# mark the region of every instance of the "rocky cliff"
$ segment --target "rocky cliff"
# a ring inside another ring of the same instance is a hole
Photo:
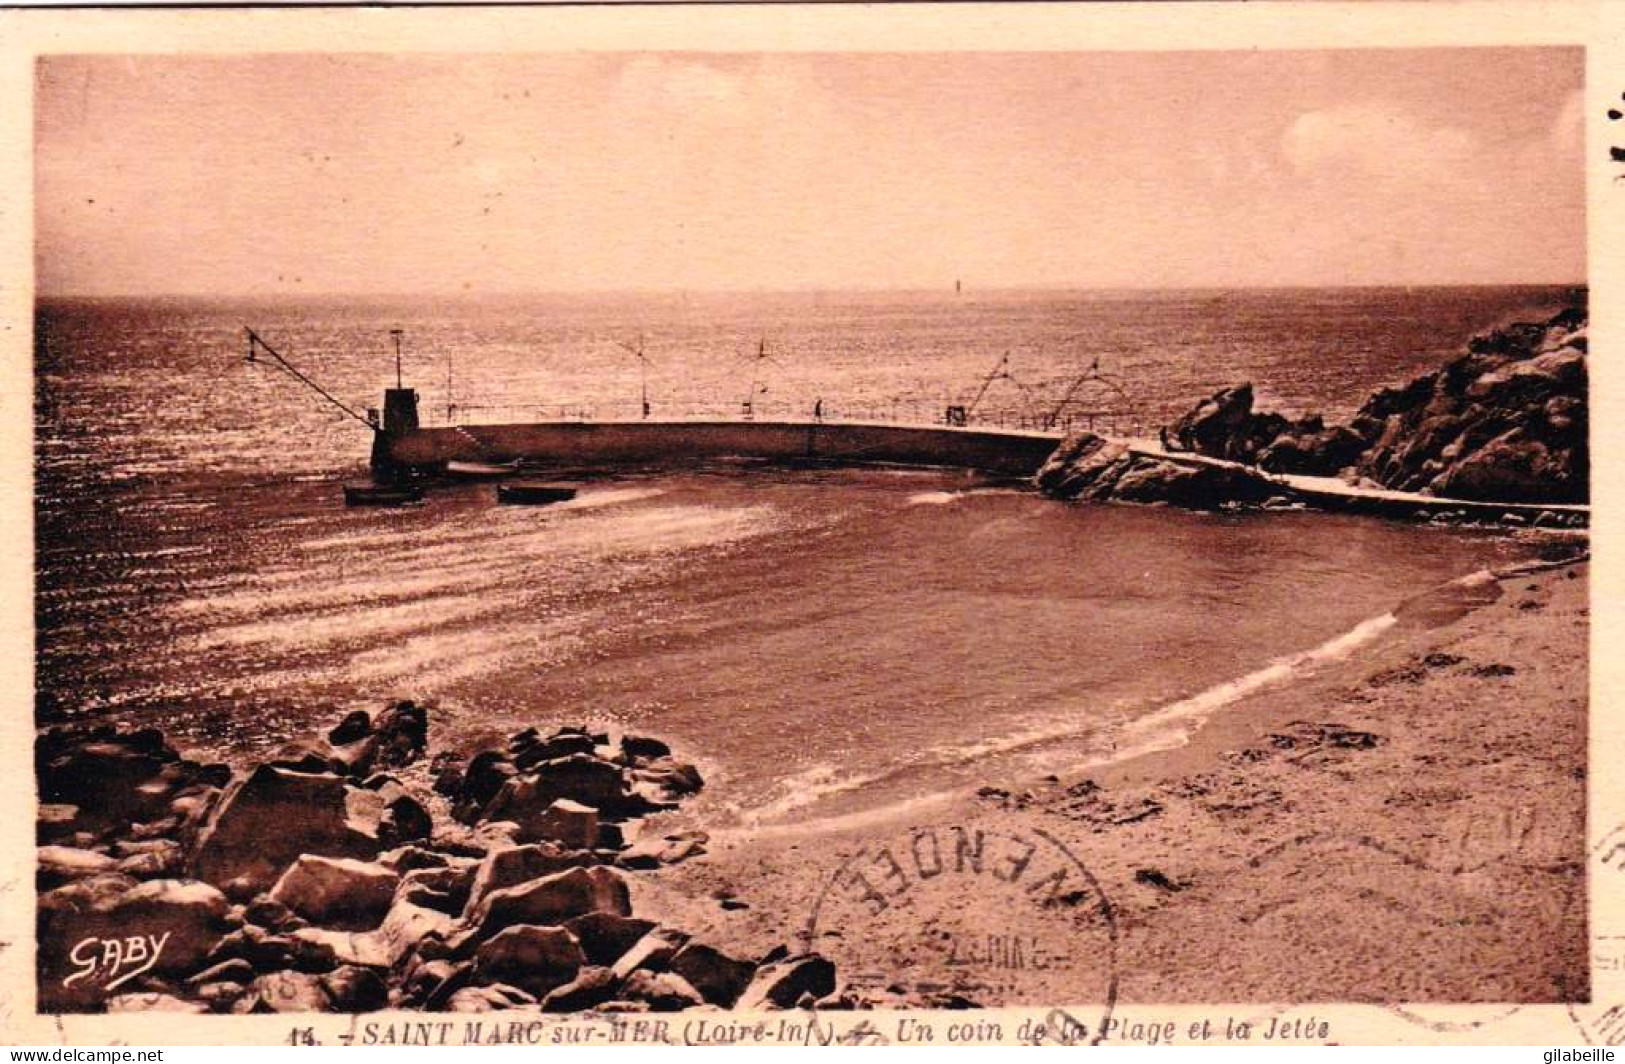
[[[1231,461],[1269,473],[1339,476],[1350,482],[1466,500],[1502,503],[1584,503],[1589,497],[1587,311],[1576,306],[1541,322],[1513,324],[1472,339],[1466,354],[1434,372],[1371,395],[1348,425],[1326,425],[1318,414],[1294,420],[1277,413],[1255,411],[1251,384],[1226,388],[1205,399],[1160,432],[1164,449]],[[1253,503],[1280,490],[1245,469],[1199,469],[1129,453],[1119,446],[1084,432],[1064,442],[1037,476],[1040,488],[1056,497],[1169,503],[1200,508]]]

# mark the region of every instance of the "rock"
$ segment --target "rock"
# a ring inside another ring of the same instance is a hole
[[[305,926],[305,921],[281,902],[266,894],[261,894],[252,899],[246,906],[243,915],[244,919],[248,922],[275,932],[290,931]]]
[[[253,925],[246,925],[220,940],[206,959],[208,964],[215,965],[234,960],[242,960],[259,972],[292,967],[302,954],[299,946],[289,937],[268,932]]]
[[[591,863],[591,859],[585,855],[567,853],[555,844],[545,842],[531,845],[505,847],[491,850],[478,867],[469,890],[466,912],[471,914],[491,892],[531,881],[540,877]]]
[[[39,897],[37,926],[38,938],[37,962],[42,1011],[75,1011],[93,1003],[137,975],[170,976],[194,973],[228,932],[226,897],[208,884],[176,880],[154,880],[115,892],[111,887],[116,880],[98,877],[99,881],[81,881]],[[88,972],[82,962],[87,955],[97,959]]]
[[[453,814],[462,822],[473,822],[509,781],[517,775],[518,769],[506,755],[496,751],[484,751],[475,755],[463,771]]]
[[[1256,461],[1259,467],[1271,472],[1316,476],[1332,476],[1356,463],[1365,449],[1367,441],[1346,426],[1334,426],[1317,432],[1290,432],[1282,434],[1258,453]]]
[[[1290,427],[1291,423],[1278,414],[1258,414],[1253,411],[1254,396],[1251,384],[1243,384],[1231,388],[1223,389],[1198,403],[1193,409],[1168,426],[1163,435],[1164,447],[1171,451],[1187,451],[1210,457],[1245,463],[1252,463],[1259,453]],[[1317,417],[1303,428],[1316,432],[1321,426]]]
[[[207,1005],[201,1002],[184,1000],[168,994],[149,992],[116,995],[106,1000],[106,1012],[111,1013],[144,1013],[148,1012],[202,1014],[210,1011]]]
[[[333,770],[352,779],[362,779],[368,776],[376,763],[381,744],[377,736],[369,735],[348,744],[331,747],[330,762]]]
[[[379,854],[378,861],[404,875],[411,871],[420,869],[449,867],[453,862],[447,855],[415,844],[408,844]]]
[[[1127,446],[1087,432],[1078,432],[1064,439],[1041,467],[1035,478],[1036,484],[1045,494],[1055,498],[1070,499],[1082,497],[1096,484],[1113,482],[1130,457]]]
[[[378,837],[385,845],[428,839],[434,830],[433,820],[426,808],[408,793],[389,799],[385,808],[385,814],[378,831]]]
[[[263,764],[225,797],[199,837],[192,862],[195,875],[217,885],[242,877],[262,891],[270,887],[301,854],[370,860],[381,851],[379,839],[352,821],[348,803],[349,788],[342,777],[330,774],[310,774]]]
[[[172,878],[181,872],[184,861],[177,845],[173,851],[159,851],[134,854],[117,862],[116,871],[138,879]]]
[[[590,850],[596,848],[598,840],[598,815],[596,809],[568,799],[558,799],[553,802],[538,816],[528,821],[520,821],[521,839],[528,842],[543,840],[554,841],[570,850]]]
[[[657,927],[649,932],[615,961],[611,967],[617,979],[624,980],[636,970],[664,971],[678,952],[687,945],[690,936],[678,930]]]
[[[343,967],[354,967],[374,969],[389,969],[392,964],[392,958],[385,944],[376,933],[347,931],[313,927],[302,927],[286,933],[291,955],[300,959],[298,967],[322,971]]]
[[[1469,354],[1400,388],[1375,392],[1350,425],[1369,443],[1357,466],[1359,474],[1385,487],[1496,502],[1584,502],[1589,496],[1587,356],[1582,334],[1564,324],[1583,309],[1575,308],[1542,324],[1521,323],[1475,338],[1469,345]]]
[[[292,741],[282,745],[265,761],[265,765],[308,774],[317,774],[342,771],[342,766],[337,763],[330,745],[318,739],[311,738]]]
[[[524,1007],[535,1003],[534,997],[517,988],[501,983],[487,986],[471,986],[458,990],[449,997],[445,1006],[446,1011],[463,1013],[474,1012],[499,1011]]]
[[[429,838],[435,828],[430,814],[402,785],[385,776],[376,786],[366,784],[346,791],[346,806],[351,826],[365,835],[376,838],[380,846],[391,848]]]
[[[416,951],[421,956],[442,945],[456,928],[456,918],[444,912],[397,898],[376,930],[361,932],[308,928],[293,932],[296,941],[327,951],[334,965],[352,965],[382,969],[395,968]]]
[[[697,856],[707,852],[704,845],[709,837],[703,832],[690,831],[673,834],[661,838],[641,839],[624,850],[618,858],[620,864],[630,869],[653,869],[665,864],[674,864],[693,856]]]
[[[257,975],[254,968],[247,960],[236,958],[213,965],[186,980],[187,986],[196,987],[204,984],[226,982],[240,984],[251,983]]]
[[[375,763],[382,767],[399,767],[411,764],[423,756],[427,745],[428,721],[427,711],[410,701],[402,701],[393,705],[379,714],[373,726],[379,744]]]
[[[52,845],[39,847],[37,851],[36,882],[39,890],[48,891],[76,880],[117,870],[118,860],[103,853],[63,846]]]
[[[709,946],[691,941],[682,947],[670,961],[670,970],[687,981],[708,1003],[726,1008],[731,1007],[751,981],[755,973],[755,965],[732,958]]]
[[[121,858],[147,854],[157,854],[163,856],[166,860],[173,859],[178,862],[184,857],[181,845],[170,839],[149,839],[147,840],[119,840],[113,843],[110,851],[113,856]]]
[[[443,752],[436,755],[431,764],[431,773],[433,777],[432,790],[436,793],[449,798],[455,798],[463,789],[465,782],[465,772],[466,766],[460,756],[447,752]]]
[[[704,1003],[700,994],[680,976],[670,972],[655,973],[642,969],[633,972],[624,982],[621,988],[621,996],[628,1000],[646,1002],[654,1012],[674,1012],[696,1007]]]
[[[791,1008],[806,994],[820,999],[835,991],[835,971],[832,963],[818,954],[805,954],[781,959],[763,965],[737,1000],[735,1008],[741,1011],[750,1011],[768,1008]]]
[[[444,940],[451,935],[457,925],[457,919],[443,912],[398,900],[391,908],[383,923],[373,934],[384,948],[391,964],[398,964],[401,959],[428,939]]]
[[[367,968],[356,966],[344,966],[321,977],[321,984],[336,1011],[343,1013],[362,1013],[380,1010],[388,1005],[388,987],[378,973]]]
[[[575,754],[594,755],[597,746],[589,735],[577,732],[561,732],[545,739],[533,739],[529,741],[510,745],[513,762],[523,771],[543,762]]]
[[[261,976],[252,983],[251,990],[261,1003],[275,1013],[325,1012],[331,1010],[332,1004],[324,985],[324,977],[306,972],[280,971]]]
[[[623,755],[629,763],[633,763],[671,756],[672,751],[668,744],[658,739],[631,735],[626,735],[621,738],[620,747]]]
[[[396,895],[396,900],[406,900],[454,915],[460,915],[465,909],[477,871],[475,867],[452,868],[452,867],[419,869],[409,872],[403,877]]]
[[[566,799],[601,810],[612,811],[622,808],[627,796],[627,783],[621,766],[586,755],[575,754],[539,763],[529,773],[517,776],[506,783],[483,812],[482,820],[512,820],[523,825],[540,817],[554,801]]]
[[[596,966],[611,966],[656,926],[651,921],[607,912],[592,912],[567,920],[563,926],[575,935],[589,963]]]
[[[36,823],[36,842],[40,845],[46,845],[62,841],[81,830],[83,826],[79,820],[79,806],[59,803],[42,803],[37,806]]]
[[[703,787],[703,780],[695,766],[669,757],[662,757],[645,763],[634,771],[634,777],[639,784],[651,785],[656,788],[655,799],[661,802],[676,802],[682,798],[699,792]]]
[[[1281,486],[1241,465],[1188,464],[1136,454],[1123,445],[1088,433],[1078,433],[1061,444],[1037,475],[1040,488],[1053,497],[1089,501],[1116,501],[1146,503],[1166,503],[1192,509],[1215,511],[1236,504],[1256,506],[1281,493]]]
[[[510,926],[484,942],[475,953],[476,973],[483,981],[512,983],[539,997],[575,978],[585,959],[574,936],[562,928],[531,925]]]
[[[373,734],[371,715],[362,710],[356,710],[345,716],[342,721],[329,732],[327,738],[328,742],[336,746],[341,746],[356,742]]]
[[[134,821],[147,819],[154,810],[153,790],[141,788],[160,779],[161,770],[178,759],[178,754],[165,743],[161,734],[151,729],[128,731],[107,727],[51,729],[35,739],[35,765],[41,803],[76,806],[76,821],[95,830],[124,827]]]
[[[475,903],[469,923],[483,939],[499,928],[518,924],[557,925],[570,918],[592,912],[607,912],[624,916],[630,915],[629,893],[624,880],[613,870],[601,866],[587,869],[573,868],[528,882],[490,892]]]
[[[587,966],[580,969],[573,980],[550,991],[541,1002],[542,1012],[569,1013],[592,1009],[616,996],[619,982],[608,968],[599,966]]]
[[[474,965],[468,962],[456,963],[446,960],[434,960],[421,965],[409,976],[403,989],[403,995],[407,1001],[417,1003],[427,1011],[441,1011],[454,995],[469,985],[474,973]]]
[[[401,877],[383,864],[305,854],[289,867],[270,892],[270,897],[305,919],[326,927],[362,930],[378,927],[388,910]]]
[[[209,1011],[216,1013],[226,1013],[249,993],[249,988],[243,984],[232,982],[207,982],[199,984],[192,989],[198,1000],[208,1006]]]

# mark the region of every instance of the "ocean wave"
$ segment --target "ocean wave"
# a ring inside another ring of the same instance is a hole
[[[1117,730],[1107,751],[1068,766],[1072,771],[1108,764],[1183,745],[1198,728],[1217,711],[1257,692],[1295,680],[1318,668],[1345,659],[1396,625],[1396,613],[1390,612],[1369,619],[1311,649],[1278,658],[1260,668],[1134,718]],[[786,828],[792,815],[836,798],[880,786],[917,773],[970,768],[1006,756],[1038,753],[1064,743],[1086,742],[1098,747],[1104,742],[1109,722],[1096,720],[1088,730],[1069,722],[940,748],[907,764],[868,774],[843,776],[834,765],[817,765],[782,780],[779,797],[756,806],[743,822],[755,828],[771,831]],[[797,830],[832,831],[883,821],[969,792],[969,785],[940,789],[856,812],[793,822]],[[1075,719],[1075,713],[1056,714]]]
[[[1212,686],[1195,695],[1170,704],[1150,714],[1136,718],[1120,732],[1116,751],[1109,760],[1119,761],[1184,744],[1195,730],[1218,710],[1250,695],[1300,677],[1318,667],[1347,658],[1360,648],[1372,642],[1395,625],[1399,619],[1393,611],[1371,618],[1309,650],[1276,659],[1263,667],[1232,680]]]

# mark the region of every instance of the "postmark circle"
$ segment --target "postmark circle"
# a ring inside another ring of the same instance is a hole
[[[1116,914],[1098,880],[1065,844],[1039,827],[992,827],[985,823],[908,828],[863,841],[820,886],[803,937],[806,948],[833,959],[850,994],[881,1007],[944,1008],[1002,1008],[1087,1002],[1090,1008],[1051,1008],[1045,1020],[1021,1033],[1028,1037],[1074,1044],[1098,1044],[1108,1033],[1118,985],[1118,930]]]

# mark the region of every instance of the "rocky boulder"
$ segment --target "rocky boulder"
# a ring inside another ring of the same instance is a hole
[[[754,964],[733,958],[710,946],[690,941],[673,956],[669,965],[671,971],[680,976],[701,995],[707,1003],[726,1008],[731,1007],[752,980],[756,970]]]
[[[468,922],[482,940],[497,929],[520,923],[557,925],[571,918],[593,912],[606,912],[622,916],[632,915],[626,882],[612,869],[596,866],[591,868],[574,868],[488,893],[476,902]]]
[[[307,854],[298,858],[284,873],[270,892],[270,898],[309,922],[325,927],[354,930],[376,929],[388,912],[400,879],[396,872],[380,864]]]
[[[628,1001],[645,1003],[652,1012],[676,1012],[700,1006],[705,1003],[698,991],[680,976],[672,972],[657,973],[641,969],[632,973],[621,986],[621,997]]]
[[[597,846],[599,831],[597,809],[569,799],[556,799],[538,816],[520,821],[520,839],[524,841],[549,840],[571,850],[591,850]]]
[[[49,891],[73,881],[118,870],[119,861],[105,853],[63,846],[51,845],[39,847],[37,851],[36,876],[36,887],[41,891]]]
[[[580,969],[573,980],[552,990],[542,1001],[541,1007],[544,1012],[567,1013],[591,1009],[615,998],[619,985],[612,972],[603,967],[588,966]]]
[[[1169,425],[1162,434],[1163,446],[1170,451],[1183,451],[1236,462],[1250,463],[1279,436],[1293,427],[1293,423],[1279,414],[1254,412],[1254,390],[1249,382],[1214,393]],[[1307,432],[1319,427],[1317,418],[1301,427]]]
[[[1238,465],[1185,463],[1135,453],[1123,444],[1082,431],[1064,440],[1036,476],[1039,487],[1051,497],[1084,501],[1117,501],[1152,504],[1165,503],[1192,509],[1215,510],[1240,505],[1259,505],[1281,491],[1260,474]]]
[[[95,1006],[143,976],[183,976],[196,972],[230,930],[227,898],[205,883],[174,880],[157,880],[137,885],[130,880],[85,880],[40,896],[37,909],[38,963],[41,1011],[73,1011]]]
[[[1346,425],[1306,430],[1295,428],[1284,432],[1257,453],[1256,464],[1265,471],[1315,476],[1334,476],[1356,464],[1366,447],[1366,441]]]
[[[563,926],[574,934],[590,964],[607,967],[613,965],[650,932],[656,928],[653,922],[647,920],[601,911],[584,914],[566,921]]]
[[[586,960],[574,936],[562,928],[536,925],[519,925],[506,928],[481,944],[475,954],[476,976],[483,981],[514,985],[538,997],[573,981]]]
[[[263,764],[227,794],[202,831],[192,856],[192,869],[199,878],[223,887],[232,883],[249,895],[268,889],[296,859],[305,854],[372,860],[381,850],[381,842],[362,820],[353,819],[349,805],[350,788],[342,777],[326,773],[307,773]]]
[[[510,820],[523,825],[541,819],[554,802],[563,799],[598,809],[617,809],[626,805],[627,784],[622,767],[590,755],[572,754],[541,762],[505,784],[483,813],[483,820]]]
[[[66,839],[79,832],[94,834],[129,832],[134,824],[155,825],[168,821],[168,831],[180,826],[179,819],[170,820],[172,804],[184,798],[197,798],[225,784],[231,776],[227,766],[183,760],[156,729],[128,729],[101,725],[52,728],[36,737],[35,764],[41,803],[52,811],[50,819],[42,825],[43,842]]]
[[[793,1007],[805,996],[819,1000],[835,991],[835,970],[832,963],[816,953],[786,957],[761,966],[736,1003],[736,1008],[743,1011]]]
[[[502,847],[491,850],[481,862],[474,874],[467,895],[466,912],[471,915],[491,893],[573,868],[578,868],[595,862],[589,855],[567,852],[555,843],[544,843]]]

